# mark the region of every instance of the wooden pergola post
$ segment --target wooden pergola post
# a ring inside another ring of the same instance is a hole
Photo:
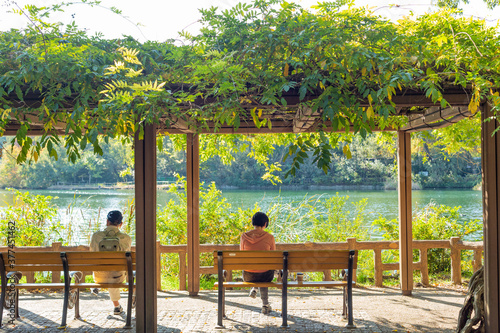
[[[144,137],[141,141],[137,132],[135,135],[134,141],[135,151],[135,193],[136,215],[136,316],[136,333],[157,333],[157,288],[156,273],[157,269],[156,264],[156,190],[157,186],[156,179],[156,125],[146,125],[144,129]]]
[[[188,291],[190,296],[194,296],[198,294],[199,290],[199,271],[200,255],[199,244],[200,240],[199,235],[199,136],[194,134],[187,134],[187,155],[186,159],[187,163],[186,173],[187,183],[187,251],[188,273]]]
[[[412,207],[411,192],[412,188],[411,175],[411,134],[403,131],[398,131],[398,193],[399,215],[399,243],[400,265],[400,278],[402,294],[408,296],[412,294],[413,284],[413,268],[412,245]]]
[[[483,199],[484,243],[484,292],[486,332],[496,332],[500,326],[500,310],[499,306],[500,294],[500,233],[499,224],[500,216],[499,212],[500,204],[500,137],[498,132],[493,136],[494,131],[499,125],[498,121],[492,118],[493,112],[487,102],[482,107],[482,177]],[[486,118],[491,120],[485,122]]]

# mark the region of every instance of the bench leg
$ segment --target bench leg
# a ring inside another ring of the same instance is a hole
[[[224,306],[225,291],[223,287],[221,287],[221,282],[219,282],[218,297],[218,315],[216,329],[224,329],[223,322],[223,318],[225,315]]]
[[[345,285],[343,288],[343,299],[342,304],[343,306],[342,311],[342,315],[344,319],[347,319],[347,288]]]
[[[79,319],[81,318],[79,310],[80,290],[78,287],[76,290],[75,308],[75,319]]]
[[[126,325],[124,327],[125,329],[129,329],[132,328],[131,319],[132,307],[133,289],[134,288],[129,288],[128,293],[127,313]]]
[[[15,294],[15,318],[20,318],[19,311],[19,289],[16,289]]]
[[[348,322],[345,327],[351,329],[356,328],[356,325],[354,325],[353,318],[353,313],[352,294],[352,285],[348,286],[347,287],[347,312]]]
[[[69,301],[69,294],[70,292],[69,287],[66,287],[64,291],[63,311],[62,316],[62,320],[61,325],[57,328],[60,329],[66,329],[67,313]]]

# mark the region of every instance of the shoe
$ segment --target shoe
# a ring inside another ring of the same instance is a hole
[[[252,288],[249,294],[249,297],[254,298],[258,297],[257,296],[257,290],[254,288]]]
[[[268,304],[269,305],[263,305],[262,308],[262,313],[264,314],[268,314],[272,311],[272,307]]]
[[[123,311],[123,309],[121,305],[120,305],[114,308],[114,314],[116,315],[120,315]]]
[[[137,296],[133,295],[132,300],[132,309],[135,309],[136,305],[136,297]]]
[[[98,296],[99,292],[99,289],[98,288],[95,288],[91,289],[91,294],[95,296]]]

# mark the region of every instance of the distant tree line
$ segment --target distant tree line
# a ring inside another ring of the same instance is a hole
[[[113,183],[133,181],[133,157],[132,142],[119,140],[110,140],[102,144],[103,155],[96,155],[90,147],[86,148],[73,165],[65,156],[65,148],[57,147],[58,160],[51,159],[46,152],[41,154],[36,162],[18,165],[15,159],[16,153],[3,148],[0,163],[0,186],[19,188],[45,188],[59,184],[84,184]],[[346,158],[341,145],[331,149],[333,163],[326,174],[316,166],[311,155],[306,159],[294,177],[285,177],[285,173],[290,168],[291,160],[282,161],[288,147],[276,146],[268,164],[276,163],[281,167],[274,172],[282,181],[281,185],[300,186],[322,186],[345,185],[349,186],[370,185],[380,188],[394,189],[397,184],[396,146],[392,134],[370,135],[363,139],[358,136],[352,138],[350,143],[351,159]],[[462,151],[451,154],[444,152],[442,148],[432,145],[432,138],[422,138],[412,157],[413,182],[417,188],[472,188],[480,182],[481,166],[479,157],[468,151]],[[216,156],[200,162],[200,180],[206,183],[215,182],[218,187],[231,187],[244,188],[273,186],[269,181],[262,178],[266,171],[264,166],[254,159],[249,157],[250,147],[245,148],[241,142],[242,149],[233,153],[232,164]],[[169,137],[164,137],[162,149],[158,151],[157,160],[158,181],[174,180],[176,174],[185,175],[185,151],[176,147]],[[4,137],[3,142],[12,138]]]

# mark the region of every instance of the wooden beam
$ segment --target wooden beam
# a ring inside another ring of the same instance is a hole
[[[412,130],[412,131],[425,129],[426,127],[429,129],[444,127],[453,123],[455,123],[464,118],[472,116],[472,113],[465,107],[452,107],[444,109],[437,107],[432,107],[426,110],[425,110],[423,114],[413,115],[408,115],[409,120],[408,125],[400,129],[405,131]]]
[[[187,244],[188,278],[188,289],[189,295],[194,296],[198,294],[199,290],[199,268],[200,264],[199,235],[199,135],[187,134],[187,190]]]
[[[412,188],[411,177],[411,139],[410,134],[402,131],[398,131],[398,193],[399,215],[399,243],[400,265],[400,276],[402,295],[411,295],[413,287],[413,265],[412,242],[412,207],[411,192]]]
[[[136,212],[136,254],[137,258],[136,283],[136,295],[137,299],[136,314],[136,332],[141,333],[157,333],[157,308],[156,253],[156,125],[146,125],[144,129],[144,137],[139,140],[139,133],[136,133],[134,142],[135,148],[135,190]]]
[[[500,230],[499,226],[500,218],[499,210],[500,204],[500,138],[499,133],[493,134],[495,130],[499,125],[489,104],[485,103],[482,107],[482,177],[483,199],[484,244],[484,265],[485,269],[484,276],[484,292],[486,332],[497,332],[500,325],[500,309],[499,305],[500,299]]]
[[[320,114],[317,110],[313,112],[311,108],[301,106],[297,110],[295,117],[293,120],[293,132],[298,133],[306,131],[310,129],[321,119]]]

